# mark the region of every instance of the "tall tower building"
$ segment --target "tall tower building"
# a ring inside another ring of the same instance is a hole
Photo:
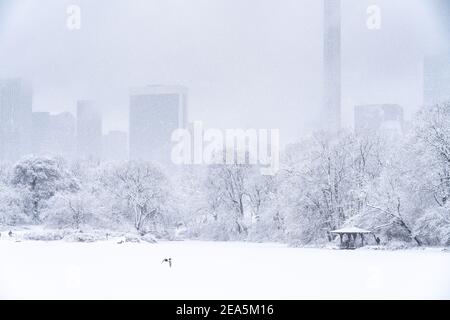
[[[20,79],[6,79],[0,81],[0,160],[12,161],[16,161],[25,155],[31,152],[32,109],[32,92],[31,85]]]
[[[146,160],[155,161],[163,163],[169,163],[171,155],[171,136],[173,131],[179,128],[185,128],[187,120],[187,88],[179,86],[148,86],[146,87],[134,88],[131,90],[130,103],[129,144],[130,156],[130,160]]]
[[[102,119],[100,109],[91,101],[87,100],[83,100],[77,102],[77,157],[82,159],[93,160],[100,160],[102,156]]]
[[[336,131],[340,129],[341,117],[341,0],[324,0],[324,50],[323,55],[324,63],[324,93],[322,121],[325,125],[325,130]]]

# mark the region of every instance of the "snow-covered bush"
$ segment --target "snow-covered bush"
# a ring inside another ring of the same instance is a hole
[[[106,227],[101,221],[105,214],[104,205],[96,194],[83,189],[77,192],[62,192],[55,195],[48,203],[48,208],[45,210],[43,215],[47,225],[58,228],[68,228],[79,229],[87,225],[99,227]]]
[[[30,222],[29,217],[25,213],[25,209],[22,196],[20,193],[20,191],[4,183],[0,182],[0,225],[8,225],[12,226],[17,225],[22,225]]]
[[[67,234],[64,238],[64,240],[70,242],[87,242],[85,243],[93,242],[101,240],[106,240],[106,235],[104,234],[101,235],[89,233],[75,232]]]
[[[416,227],[415,231],[420,238],[428,245],[443,246],[450,246],[450,207],[446,207],[442,208],[440,207],[427,210],[423,216],[418,219],[416,223]]]
[[[64,239],[64,238],[67,234],[68,233],[64,231],[52,230],[41,230],[39,231],[31,231],[23,233],[22,237],[24,240],[43,241],[56,241]]]
[[[149,234],[146,234],[142,236],[141,235],[140,239],[145,242],[150,243],[157,243],[157,241],[155,237],[153,235]]]

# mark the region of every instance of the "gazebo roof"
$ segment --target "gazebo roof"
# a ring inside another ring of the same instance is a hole
[[[331,232],[331,233],[342,234],[368,234],[372,233],[371,231],[363,229],[356,227],[347,227],[345,228],[340,229],[332,231]]]

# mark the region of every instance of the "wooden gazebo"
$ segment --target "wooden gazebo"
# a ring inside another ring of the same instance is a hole
[[[356,242],[358,235],[360,236],[361,240],[361,246],[364,246],[364,242],[365,240],[364,236],[367,235],[374,235],[372,231],[367,230],[356,227],[348,227],[340,229],[332,231],[331,230],[331,234],[338,235],[339,235],[340,239],[340,244],[341,248],[351,249],[356,247]],[[344,236],[346,236],[346,241],[344,241]],[[350,245],[353,240],[353,246]]]

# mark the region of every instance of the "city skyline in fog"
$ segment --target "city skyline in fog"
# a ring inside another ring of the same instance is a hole
[[[229,128],[281,128],[282,142],[291,142],[315,126],[322,102],[322,2],[309,0],[276,2],[272,0],[222,1],[135,1],[131,3],[116,1],[44,1],[40,4],[26,0],[14,2],[8,0],[0,5],[0,78],[18,77],[30,80],[33,84],[33,111],[70,112],[74,114],[77,101],[85,99],[94,100],[103,111],[104,130],[128,130],[128,112],[131,87],[154,84],[181,85],[189,88],[189,121],[200,120],[210,127]],[[437,1],[376,1],[381,10],[381,30],[369,30],[366,26],[368,5],[375,4],[369,1],[342,0],[342,118],[344,128],[352,124],[354,105],[392,103],[403,106],[407,117],[420,107],[423,99],[422,64],[424,55],[442,53],[448,50],[449,34],[439,15]],[[81,7],[81,30],[69,31],[66,27],[66,9],[71,3]]]

